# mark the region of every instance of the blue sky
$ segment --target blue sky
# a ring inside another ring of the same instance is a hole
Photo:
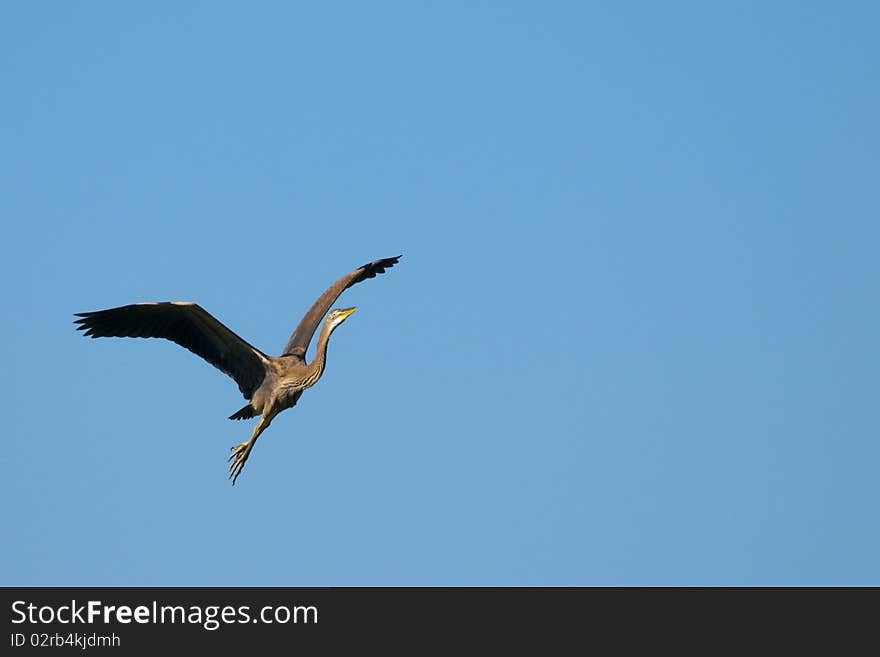
[[[700,2],[188,3],[7,3],[0,11],[0,150],[2,246],[5,449],[0,457],[4,511],[0,580],[7,585],[381,585],[880,584],[878,357],[880,110],[876,3]],[[244,403],[232,381],[174,344],[150,340],[86,340],[72,328],[73,313],[150,300],[194,300],[259,348],[277,355],[304,311],[331,281],[368,260],[400,254],[401,265],[346,292],[337,305],[361,309],[335,333],[324,378],[265,432],[234,489],[225,477],[228,449],[250,436],[251,425],[225,420]]]

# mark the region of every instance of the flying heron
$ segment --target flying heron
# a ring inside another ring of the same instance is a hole
[[[197,304],[189,302],[158,302],[133,304],[95,312],[77,313],[76,328],[92,338],[115,337],[165,338],[183,346],[234,379],[244,397],[250,402],[228,418],[234,420],[248,419],[262,415],[250,439],[233,448],[229,460],[229,476],[234,486],[258,438],[279,413],[296,405],[303,391],[313,386],[321,377],[325,368],[328,342],[333,331],[355,312],[356,308],[328,310],[344,290],[364,280],[372,278],[397,264],[401,256],[377,260],[364,265],[338,280],[323,293],[300,321],[279,357],[269,356],[242,339]],[[327,315],[319,335],[315,356],[310,364],[305,362],[306,351],[322,317]]]

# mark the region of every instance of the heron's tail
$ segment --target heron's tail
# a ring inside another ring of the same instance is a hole
[[[256,416],[260,414],[253,408],[253,406],[249,403],[228,418],[228,419],[233,420],[237,420],[248,419]]]

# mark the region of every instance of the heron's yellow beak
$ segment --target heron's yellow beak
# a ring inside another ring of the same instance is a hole
[[[341,312],[341,319],[346,319],[356,311],[358,309],[355,307],[351,307],[353,308],[346,309]]]

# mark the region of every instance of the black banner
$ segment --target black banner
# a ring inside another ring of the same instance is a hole
[[[874,589],[642,589],[523,588],[3,588],[5,625],[4,654],[12,655],[37,650],[50,655],[65,650],[125,654],[183,649],[242,650],[264,648],[328,650],[332,647],[378,648],[396,646],[419,651],[441,645],[454,648],[538,645],[574,648],[593,645],[598,641],[618,647],[640,647],[647,641],[656,645],[677,646],[690,643],[708,647],[762,645],[828,638],[854,641],[862,632],[869,637],[876,622],[878,591]]]

